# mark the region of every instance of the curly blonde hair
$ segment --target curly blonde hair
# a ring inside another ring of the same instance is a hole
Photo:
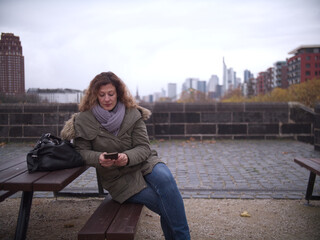
[[[127,108],[132,108],[137,107],[137,105],[134,99],[124,83],[119,77],[112,72],[103,72],[99,74],[90,82],[89,88],[86,90],[85,95],[81,100],[80,104],[79,105],[79,111],[81,112],[85,111],[90,110],[98,103],[98,92],[101,86],[108,85],[106,84],[111,84],[116,88],[117,94],[117,100],[123,103],[126,107]]]

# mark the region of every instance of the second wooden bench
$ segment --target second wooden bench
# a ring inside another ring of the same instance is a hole
[[[314,196],[313,194],[313,190],[316,177],[316,175],[320,175],[320,158],[295,158],[294,161],[302,167],[303,167],[309,170],[310,172],[308,184],[306,193],[305,198],[308,202],[308,204],[310,200],[320,200],[320,196]]]

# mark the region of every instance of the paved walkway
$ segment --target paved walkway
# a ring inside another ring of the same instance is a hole
[[[152,148],[158,151],[159,155],[162,159],[168,165],[176,179],[179,188],[184,198],[231,198],[254,199],[264,198],[285,199],[303,199],[306,189],[309,176],[309,172],[305,169],[301,167],[292,160],[296,157],[313,157],[320,158],[320,152],[314,150],[313,146],[302,142],[287,140],[272,140],[268,141],[258,140],[245,140],[231,141],[206,141],[202,142],[196,141],[158,141],[152,142]],[[95,169],[90,168],[66,188],[63,192],[82,193],[97,193],[97,186]],[[19,155],[24,156],[32,146],[31,144],[9,144],[0,148],[0,164],[5,161],[9,161]],[[53,193],[43,192],[36,192],[34,197],[53,197]],[[314,193],[320,195],[320,178],[317,176]],[[17,193],[14,197],[21,196]]]

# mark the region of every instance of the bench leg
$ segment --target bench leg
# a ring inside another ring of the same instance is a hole
[[[316,175],[316,174],[310,171],[309,182],[308,180],[308,185],[306,193],[306,197],[305,197],[308,202],[309,205],[309,201],[312,199],[312,195],[315,181]]]
[[[104,190],[102,186],[100,177],[96,168],[96,174],[98,189],[99,195],[102,196],[104,195]]]
[[[15,240],[22,240],[26,239],[26,235],[27,231],[31,208],[33,196],[33,191],[25,191],[27,192],[23,192],[21,200],[19,212],[17,225],[15,235]]]

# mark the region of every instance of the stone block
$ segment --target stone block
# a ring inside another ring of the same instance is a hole
[[[315,114],[314,119],[314,128],[319,128],[320,130],[320,114]]]
[[[311,136],[297,136],[297,140],[301,142],[306,142],[304,143],[312,144],[313,146],[314,142],[314,138]]]
[[[244,107],[244,103],[226,103],[218,102],[220,103],[216,103],[217,111],[218,112],[243,112],[245,108]]]
[[[311,124],[283,124],[281,127],[281,133],[284,134],[311,134],[312,127],[311,129]]]
[[[315,105],[314,109],[316,113],[320,114],[320,102],[317,102]]]
[[[170,116],[170,122],[173,123],[199,123],[200,121],[200,113],[194,113],[188,112],[190,113],[171,113]]]
[[[258,102],[248,102],[250,103],[245,103],[245,111],[273,111],[271,112],[278,111],[287,112],[289,111],[289,107],[288,103],[274,103],[266,102],[268,103]]]
[[[279,124],[248,124],[248,134],[279,134]]]
[[[45,113],[44,115],[43,113],[44,119],[44,124],[47,125],[54,125],[59,123],[59,117],[58,115],[60,114],[56,113]]]
[[[231,122],[232,120],[232,113],[230,112],[226,112],[212,113],[208,113],[204,112],[206,113],[201,113],[201,122],[208,123],[224,123]]]
[[[214,124],[187,124],[186,127],[186,134],[216,134],[216,125]]]
[[[218,134],[247,134],[247,125],[245,124],[218,124]]]
[[[214,103],[185,103],[185,112],[216,112],[216,104]]]
[[[58,127],[56,126],[40,126],[34,125],[32,126],[24,126],[23,128],[24,136],[27,137],[36,137],[40,138],[43,134],[48,133],[50,133],[56,136],[58,136]]]
[[[270,123],[277,123],[281,122],[284,123],[288,123],[289,121],[289,115],[288,111],[276,111],[274,112],[270,111],[265,111],[263,115],[263,122]]]
[[[24,105],[24,112],[27,113],[49,113],[58,112],[58,109],[57,104],[28,104]]]
[[[65,104],[59,104],[57,105],[58,109],[58,112],[65,112],[74,113],[79,112],[78,105],[79,104],[73,103],[67,103]]]
[[[0,125],[8,125],[9,121],[8,120],[8,114],[0,114]]]
[[[233,122],[263,122],[263,113],[261,112],[233,112]]]
[[[7,126],[0,126],[0,136],[6,138],[9,136],[9,129],[11,129]]]
[[[165,124],[157,125],[155,125],[155,135],[184,135],[184,124],[173,124],[171,125]]]
[[[47,125],[53,125],[60,124],[64,125],[66,121],[68,121],[71,117],[72,113],[64,113],[58,112],[60,113],[46,113],[42,116],[44,116],[44,124]]]
[[[43,124],[43,114],[37,113],[28,113],[22,114],[16,113],[18,114],[10,114],[10,125],[22,125],[20,124],[27,125],[38,124]]]
[[[23,111],[23,104],[5,104],[1,103],[0,106],[0,113],[22,113]]]
[[[305,109],[297,107],[294,107],[290,109],[290,119],[295,122],[298,123],[306,122],[309,123],[313,123],[314,121],[314,113],[310,112],[311,111],[306,111]]]
[[[21,137],[23,136],[22,127],[23,126],[18,126],[14,127],[10,127],[9,132],[9,137]]]
[[[234,136],[234,140],[264,140],[265,138],[265,136],[261,135],[259,136]]]
[[[167,111],[166,113],[164,112],[160,113],[156,112],[157,113],[153,113],[153,121],[155,124],[160,123],[169,123],[170,121],[169,114]]]
[[[156,112],[183,112],[184,110],[184,104],[182,103],[170,103],[156,102],[154,105],[153,111]]]

